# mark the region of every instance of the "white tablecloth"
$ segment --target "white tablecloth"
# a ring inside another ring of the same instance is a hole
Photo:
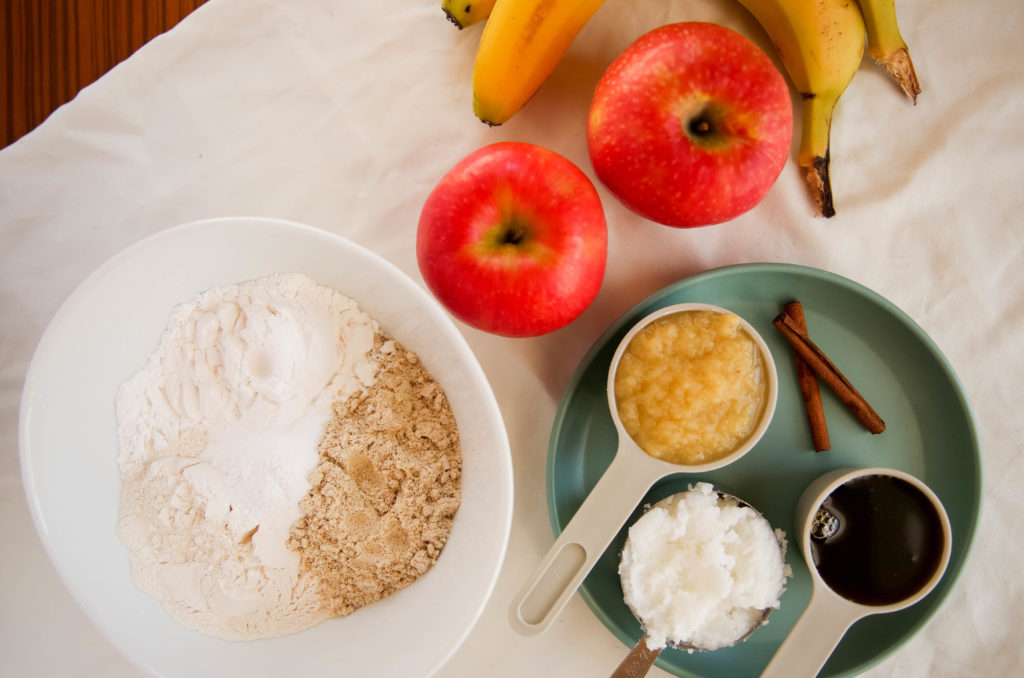
[[[761,28],[732,0],[609,1],[585,28],[543,90],[509,124],[491,129],[475,121],[469,104],[472,61],[480,26],[459,32],[444,20],[437,0],[380,3],[343,0],[212,0],[168,33],[154,40],[50,117],[40,128],[0,153],[0,531],[0,674],[7,676],[138,676],[78,608],[50,565],[30,520],[18,470],[17,419],[20,391],[34,346],[58,305],[89,272],[131,242],[176,224],[217,216],[254,215],[293,219],[335,232],[378,252],[419,281],[413,244],[420,205],[440,176],[460,158],[487,142],[529,140],[561,152],[594,178],[585,150],[585,113],[594,84],[611,59],[642,32],[673,20],[711,20],[730,26],[769,48]],[[895,302],[930,334],[958,372],[979,420],[985,469],[985,507],[972,556],[951,597],[920,634],[867,675],[878,677],[1011,676],[1024,672],[1024,591],[1021,587],[1024,419],[1020,405],[1024,324],[1024,175],[1020,168],[1024,141],[1024,11],[1015,0],[976,2],[901,0],[897,8],[924,90],[915,108],[868,59],[839,104],[832,136],[832,174],[838,217],[815,218],[794,157],[763,204],[734,222],[704,229],[674,230],[636,218],[600,188],[610,226],[609,264],[604,286],[591,308],[570,327],[540,338],[512,341],[460,326],[490,379],[509,431],[515,474],[515,512],[507,557],[493,596],[477,626],[439,676],[607,675],[625,651],[577,596],[548,633],[532,639],[516,636],[505,621],[508,602],[552,541],[545,503],[544,468],[550,423],[575,366],[601,332],[628,307],[665,285],[707,268],[743,262],[782,261],[822,268],[856,280]]]

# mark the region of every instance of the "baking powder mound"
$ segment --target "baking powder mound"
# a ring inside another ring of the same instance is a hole
[[[123,481],[119,536],[131,552],[132,575],[139,587],[159,599],[174,619],[203,632],[229,639],[253,639],[298,631],[330,615],[320,601],[315,579],[299,572],[299,555],[286,547],[289,531],[301,515],[298,505],[309,489],[308,477],[318,462],[317,447],[334,402],[361,391],[375,380],[378,366],[370,353],[380,326],[350,299],[299,274],[282,274],[209,290],[174,309],[160,344],[142,369],[123,384],[117,398],[120,458]]]

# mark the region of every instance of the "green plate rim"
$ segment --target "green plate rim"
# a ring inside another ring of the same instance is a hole
[[[949,583],[943,590],[933,592],[938,598],[935,605],[914,623],[900,642],[836,677],[856,676],[885,660],[911,640],[942,606],[957,583],[972,554],[983,507],[984,471],[981,450],[981,442],[975,415],[962,383],[948,359],[935,342],[907,313],[883,296],[862,284],[833,272],[797,264],[774,262],[758,262],[721,266],[685,277],[651,294],[620,315],[596,340],[581,360],[564,390],[552,426],[546,463],[546,492],[549,521],[555,538],[561,531],[556,513],[556,497],[554,477],[555,457],[558,441],[570,403],[569,395],[574,393],[596,356],[625,324],[635,320],[642,312],[651,312],[665,298],[689,286],[703,283],[718,277],[748,274],[795,274],[819,279],[846,289],[875,303],[908,328],[931,353],[954,388],[954,394],[966,416],[966,431],[973,445],[972,461],[976,474],[970,504],[972,519],[968,523],[967,535],[959,535],[964,545],[963,556],[957,563],[951,563],[945,576],[949,578]],[[599,621],[628,648],[637,641],[616,631],[589,590],[581,586],[578,592]],[[675,675],[674,667],[659,660],[656,665]]]

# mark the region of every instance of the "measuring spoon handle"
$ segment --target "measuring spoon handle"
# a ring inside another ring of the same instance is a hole
[[[815,591],[810,603],[759,678],[812,678],[816,676],[852,623],[864,615],[851,604],[836,599],[823,592]]]
[[[665,475],[663,468],[620,452],[616,456],[512,602],[509,612],[509,622],[515,630],[524,635],[536,635],[547,629],[567,603],[642,497],[657,479]]]

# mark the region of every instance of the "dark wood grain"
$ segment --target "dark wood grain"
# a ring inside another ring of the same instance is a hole
[[[206,0],[0,0],[0,148],[5,147],[36,127],[54,110],[74,97],[80,89],[94,81],[151,39],[169,29]]]

